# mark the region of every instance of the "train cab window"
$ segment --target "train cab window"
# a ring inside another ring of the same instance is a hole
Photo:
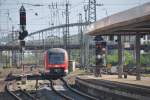
[[[49,60],[49,64],[63,64],[64,62],[64,53],[49,53],[48,57],[49,55],[48,60],[49,58],[48,62]]]

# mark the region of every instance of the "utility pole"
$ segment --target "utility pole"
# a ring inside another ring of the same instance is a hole
[[[80,63],[83,68],[84,65],[84,47],[83,34],[83,29],[82,31],[83,26],[82,25],[78,27],[79,35],[80,49]],[[79,23],[82,23],[83,22],[82,18],[82,14],[80,12],[79,15]]]
[[[88,22],[91,23],[95,22],[96,20],[96,0],[89,0],[89,3],[88,12],[89,10],[88,15]]]
[[[16,54],[16,50],[12,50],[12,66],[16,66],[17,65],[16,62],[17,57]],[[14,26],[12,26],[12,41],[16,40],[15,39],[15,35]]]
[[[47,6],[49,6],[49,9],[55,9],[59,10],[57,8],[61,6],[64,7],[65,7],[65,29],[64,27],[62,31],[64,32],[63,33],[63,39],[64,49],[66,49],[68,53],[70,59],[70,51],[68,45],[69,47],[70,41],[69,36],[70,38],[69,29],[69,9],[70,3],[69,5],[69,0],[66,0],[65,6],[64,4],[60,4],[54,3],[52,1],[52,4]],[[54,17],[52,13],[51,16],[51,21],[54,26],[54,22],[53,17]]]
[[[26,29],[26,11],[23,5],[22,5],[19,11],[20,17],[20,30],[19,34],[20,46],[21,60],[21,65],[24,73],[24,64],[23,66],[22,61],[24,57],[25,41],[24,42],[25,37],[29,34],[28,33]]]
[[[96,6],[101,6],[104,4],[98,4],[97,5],[96,0],[89,0],[88,3],[88,23],[90,24],[96,21],[96,16],[97,18],[96,13]],[[85,50],[86,54],[85,53],[86,61],[86,65],[89,66],[88,64],[90,63],[90,57],[93,56],[89,54],[92,54],[90,52],[89,45],[90,47],[90,43],[89,39],[90,41],[90,36],[86,35],[85,38],[85,44],[86,42],[85,46]],[[96,76],[100,76],[102,75],[98,75]]]
[[[122,49],[123,48],[122,45],[122,40],[121,35],[118,35],[118,65],[119,63],[118,72],[118,78],[122,78],[123,70],[123,62],[122,58],[123,54]]]
[[[70,37],[69,30],[69,4],[67,0],[65,5],[66,7],[65,15],[66,13],[66,22],[65,20],[66,25],[65,34],[64,33],[65,37],[64,36],[65,40],[64,42],[65,44],[65,48],[68,52],[69,58],[70,60],[70,51],[68,45],[69,47],[70,42],[69,35]]]
[[[43,33],[42,31],[42,41],[43,49],[43,53],[45,50],[45,43]]]
[[[88,5],[88,7],[83,9],[85,10],[85,21],[86,19],[89,24],[90,24],[96,21],[96,0],[89,0]],[[89,44],[90,40],[89,42],[90,36],[86,35],[84,37],[84,44],[85,48],[84,46],[85,50],[84,48],[85,54],[84,59],[85,57],[85,62],[84,66],[89,67],[90,59],[90,55],[89,51],[91,50],[89,50],[90,42]],[[87,11],[88,9],[88,20],[86,17]]]
[[[87,55],[88,51],[88,49],[87,51],[88,47],[86,36],[88,35],[83,35],[83,39],[82,37],[83,41],[82,39],[83,43],[83,48],[81,48],[82,50],[83,52],[84,50],[83,55],[83,60],[84,58],[83,66],[86,67],[88,59],[87,57],[88,53]],[[87,24],[88,22],[88,5],[85,5],[84,7],[84,11],[85,15],[84,14],[85,18],[84,16],[85,19],[84,19]],[[84,31],[86,28],[86,26],[84,26],[83,29]]]
[[[88,15],[88,6],[86,4],[84,7],[85,16],[84,14],[85,18],[85,22],[88,22],[87,13]]]
[[[135,47],[136,55],[136,80],[141,80],[140,66],[140,41],[141,37],[140,39],[141,35],[136,35],[135,39],[136,37],[135,41],[136,49]]]
[[[89,2],[88,7],[88,23],[90,24],[96,21],[96,0],[89,0],[88,4]],[[90,36],[87,35],[85,38],[85,40],[87,44],[85,45],[86,49],[86,59],[87,57],[86,61],[87,65],[86,63],[87,67],[90,62],[90,52],[89,45],[90,47],[90,43],[89,39],[90,41]]]

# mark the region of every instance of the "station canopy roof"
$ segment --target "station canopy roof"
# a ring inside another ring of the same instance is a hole
[[[127,35],[146,34],[150,34],[150,2],[145,4],[144,4],[140,6],[135,7],[122,12],[120,12],[116,14],[106,17],[91,24],[87,26],[87,28],[85,32],[83,33],[94,36],[97,35],[115,35],[119,34],[123,35]]]

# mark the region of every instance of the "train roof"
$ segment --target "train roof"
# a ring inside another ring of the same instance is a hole
[[[52,48],[46,51],[48,52],[52,52],[56,53],[60,52],[61,53],[65,53],[67,51],[65,49],[59,48]]]

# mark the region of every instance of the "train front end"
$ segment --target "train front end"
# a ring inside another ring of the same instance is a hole
[[[50,76],[57,77],[61,77],[65,76],[68,72],[68,55],[66,50],[59,48],[54,48],[47,50],[45,56],[45,67],[46,73],[50,75]]]

